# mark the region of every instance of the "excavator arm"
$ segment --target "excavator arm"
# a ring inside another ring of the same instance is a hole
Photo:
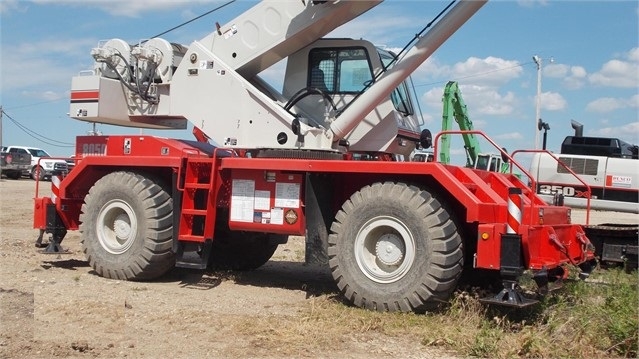
[[[453,81],[449,81],[445,87],[443,99],[442,131],[448,131],[452,130],[453,120],[458,123],[460,131],[470,131],[474,130],[472,122],[468,116],[466,104],[464,102],[457,82]],[[475,135],[471,133],[465,133],[462,135],[466,154],[466,167],[475,167],[476,162],[480,151],[480,145]],[[446,135],[441,136],[441,143],[440,162],[450,164],[450,135]]]

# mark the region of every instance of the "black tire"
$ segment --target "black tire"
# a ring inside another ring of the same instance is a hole
[[[328,243],[329,263],[333,277],[345,298],[356,306],[379,311],[421,312],[432,309],[447,301],[456,287],[463,268],[462,239],[450,214],[439,201],[428,192],[407,184],[386,182],[364,187],[344,203],[331,227]]]
[[[21,175],[21,172],[19,171],[14,171],[10,172],[6,172],[6,174],[7,178],[11,179],[16,180],[20,179]]]
[[[38,180],[42,181],[45,180],[45,173],[44,169],[40,166],[34,166],[31,171],[30,176],[33,180]]]
[[[209,259],[209,267],[214,270],[230,270],[245,271],[257,269],[268,262],[273,255],[280,243],[286,242],[286,236],[265,233],[222,230],[223,233],[218,234],[212,243],[211,253]]]
[[[175,257],[172,251],[173,219],[172,218],[173,204],[171,196],[159,185],[144,176],[129,172],[114,172],[103,177],[94,184],[85,198],[80,217],[80,228],[83,250],[92,268],[103,277],[125,280],[147,280],[160,277],[175,266]]]

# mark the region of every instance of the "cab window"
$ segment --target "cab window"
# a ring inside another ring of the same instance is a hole
[[[391,94],[391,100],[396,110],[400,112],[405,115],[414,115],[414,110],[410,98],[407,86],[404,80]],[[384,50],[379,50],[380,57],[384,66],[388,66],[391,62],[394,56],[389,52]]]
[[[364,48],[357,47],[353,48],[344,48],[338,49],[324,48],[311,50],[309,54],[309,69],[307,86],[319,89],[329,94],[339,94],[360,93],[372,80],[372,73],[367,51]]]

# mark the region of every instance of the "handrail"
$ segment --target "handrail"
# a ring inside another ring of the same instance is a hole
[[[451,130],[449,131],[442,131],[438,133],[435,137],[434,144],[434,156],[436,162],[438,151],[438,142],[439,138],[443,135],[450,134],[472,134],[481,135],[485,139],[498,150],[500,154],[508,159],[510,164],[510,175],[513,172],[512,163],[530,179],[533,180],[532,175],[519,164],[505,151],[495,142],[486,135],[483,131],[477,130]]]
[[[68,160],[72,160],[74,161],[74,165],[76,165],[79,160],[78,158],[72,157],[39,157],[36,166],[40,168],[43,168],[41,164],[40,165],[41,161],[46,160],[59,160],[67,162]],[[37,176],[35,180],[35,198],[39,198],[40,176]]]
[[[533,176],[525,169],[521,165],[515,161],[513,157],[505,151],[482,131],[476,130],[466,130],[462,131],[458,130],[452,130],[448,131],[442,131],[437,134],[433,142],[434,144],[434,158],[437,162],[438,154],[438,147],[439,139],[442,135],[451,134],[475,134],[481,136],[488,141],[491,145],[497,149],[502,156],[508,159],[509,167],[510,169],[509,174],[513,175],[513,165],[515,166],[533,183],[535,182]],[[528,198],[531,204],[531,208],[530,215],[532,224],[532,218],[535,207],[535,202],[533,197],[537,192],[531,189],[528,194]]]
[[[587,201],[586,212],[586,225],[590,224],[589,223],[589,218],[592,193],[591,188],[586,182],[582,180],[580,176],[578,175],[570,168],[558,158],[551,152],[547,150],[517,150],[512,153],[513,158],[517,153],[546,153],[549,155],[559,164],[571,174],[580,182],[587,188],[586,197]],[[531,189],[537,192],[537,183],[533,180],[531,183]]]

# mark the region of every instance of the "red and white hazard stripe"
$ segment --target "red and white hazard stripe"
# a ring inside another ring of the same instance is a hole
[[[522,192],[521,188],[515,188],[509,188],[508,201],[507,233],[511,234],[515,234],[519,233],[522,217]]]
[[[51,199],[52,203],[56,204],[56,200],[59,196],[60,189],[60,185],[62,178],[62,173],[60,172],[54,172],[52,176],[51,177]]]

